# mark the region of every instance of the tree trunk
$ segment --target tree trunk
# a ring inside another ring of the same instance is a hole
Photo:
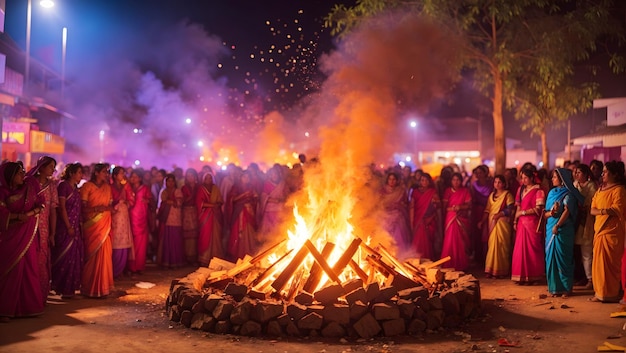
[[[547,135],[546,128],[545,125],[542,129],[541,135],[542,155],[543,168],[545,168],[550,171],[549,156],[549,152],[547,140]]]
[[[493,111],[494,135],[495,170],[496,174],[503,174],[506,167],[506,149],[503,118],[503,82],[500,74],[495,68],[493,77],[494,79]]]

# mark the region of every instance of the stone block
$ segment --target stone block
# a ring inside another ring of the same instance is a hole
[[[193,329],[208,332],[213,330],[217,321],[209,314],[203,313],[197,313],[193,315],[193,316],[190,328]]]
[[[309,313],[298,321],[297,322],[297,326],[299,329],[306,330],[317,330],[321,329],[323,322],[323,317],[320,315],[316,313]]]
[[[294,302],[288,305],[287,304],[286,311],[287,313],[292,320],[297,321],[299,320],[307,314],[307,307],[303,305]]]
[[[360,301],[358,301],[350,305],[350,319],[353,320],[358,320],[362,318],[365,314],[369,312],[369,309],[367,305]]]
[[[280,337],[284,334],[282,329],[282,325],[276,320],[272,320],[267,323],[266,330],[266,335],[273,337]]]
[[[366,290],[367,298],[367,302],[363,302],[366,304],[372,302],[380,293],[380,288],[378,283],[377,282],[373,282],[368,285],[367,286]]]
[[[444,319],[445,315],[443,311],[444,310],[432,310],[427,313],[427,318],[426,322],[427,324],[427,328],[431,330],[435,330],[442,326]]]
[[[283,304],[277,302],[265,301],[261,301],[254,307],[251,318],[256,321],[260,323],[265,323],[271,320],[276,318],[284,313],[284,308]]]
[[[387,337],[390,337],[404,334],[406,331],[405,320],[400,318],[396,319],[383,321],[382,326],[384,335]]]
[[[254,321],[250,320],[241,325],[239,332],[242,336],[247,336],[252,337],[260,335],[262,331],[262,325]]]
[[[307,314],[312,312],[322,315],[323,311],[325,307],[324,305],[311,305],[307,306]]]
[[[288,323],[293,321],[289,316],[289,315],[285,313],[277,317],[276,320],[279,324],[282,327],[286,327]]]
[[[230,316],[230,320],[233,325],[242,325],[250,320],[251,312],[254,306],[250,301],[244,301],[237,304],[232,310]]]
[[[205,298],[204,305],[205,310],[210,313],[213,312],[213,311],[219,302],[220,301],[224,299],[224,297],[220,295],[214,294],[212,294]]]
[[[323,309],[322,314],[324,322],[336,322],[341,325],[345,325],[349,324],[350,320],[350,306],[343,304],[331,304],[333,305],[328,305]]]
[[[365,289],[361,287],[361,288],[356,289],[348,293],[345,297],[346,300],[350,305],[358,301],[361,301],[362,303],[366,303],[370,302],[368,300],[367,293]]]
[[[188,289],[182,292],[181,292],[178,299],[178,303],[183,309],[187,310],[191,310],[194,304],[199,300],[200,300],[201,296],[200,292],[190,289]]]
[[[370,313],[367,313],[352,326],[356,332],[361,338],[368,339],[373,337],[377,335],[382,329],[378,322]]]
[[[322,289],[318,291],[314,294],[314,299],[319,302],[323,304],[331,304],[337,302],[337,299],[345,293],[343,287],[338,284],[334,284],[327,286]]]
[[[428,297],[428,290],[422,286],[417,286],[419,287],[416,287],[405,289],[398,291],[398,295],[399,299],[414,300],[420,297]]]
[[[414,314],[414,318],[419,319],[423,321],[425,321],[427,317],[427,314],[421,307],[417,306],[415,308]]]
[[[426,301],[428,301],[430,310],[441,310],[443,309],[443,305],[440,297],[431,297]]]
[[[459,326],[462,322],[462,318],[460,315],[456,314],[446,314],[442,325],[447,328],[455,328]]]
[[[300,337],[302,334],[300,330],[298,328],[296,324],[292,321],[290,321],[285,328],[287,335],[295,337]]]
[[[344,327],[340,324],[337,322],[332,321],[328,324],[322,329],[321,334],[322,336],[327,337],[343,337],[346,335],[346,331]]]
[[[410,335],[414,335],[419,334],[425,331],[427,327],[427,323],[422,320],[418,319],[415,319],[411,320],[407,328],[407,333]]]
[[[171,321],[175,322],[179,322],[180,320],[181,309],[180,308],[178,305],[173,305],[169,308],[168,313],[168,319]]]
[[[373,315],[376,320],[391,320],[400,318],[400,311],[397,305],[390,303],[377,303],[372,306],[372,311]]]
[[[217,304],[215,308],[212,313],[213,317],[219,321],[229,319],[232,311],[234,307],[234,304],[228,300],[220,300]]]
[[[192,307],[191,310],[194,314],[198,313],[202,313],[206,312],[205,309],[204,305],[205,303],[205,297],[201,297]]]
[[[301,291],[294,299],[294,301],[302,305],[310,305],[312,304],[314,299],[313,295],[307,292],[303,291]]]
[[[191,326],[191,322],[194,314],[189,310],[183,310],[181,313],[180,320],[181,324],[188,328]]]
[[[430,309],[430,305],[428,299],[428,297],[420,297],[415,300],[414,301],[417,307],[421,308],[423,311],[428,312]]]
[[[237,301],[241,301],[247,293],[248,291],[248,286],[244,284],[238,284],[234,282],[230,282],[226,287],[224,290],[224,294],[227,295],[231,296]]]
[[[382,303],[390,301],[393,298],[397,295],[397,288],[394,286],[388,286],[380,288],[379,295],[374,298],[374,299],[369,302],[373,303]]]
[[[416,305],[410,300],[403,299],[399,299],[396,303],[396,304],[400,311],[400,316],[404,319],[405,319],[409,320],[413,318],[416,308]]]
[[[459,301],[458,301],[456,293],[448,290],[449,291],[444,291],[440,294],[440,298],[442,303],[442,307],[446,315],[458,315],[461,309]]]
[[[232,332],[232,326],[230,322],[226,320],[221,320],[223,321],[218,321],[215,326],[215,333],[220,334],[228,334]]]

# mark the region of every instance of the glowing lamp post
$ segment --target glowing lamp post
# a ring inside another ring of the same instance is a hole
[[[25,65],[25,83],[29,83],[30,61],[30,52],[31,30],[32,8],[32,0],[27,0],[27,8],[26,31],[26,42]],[[54,2],[50,0],[42,0],[39,5],[45,8],[50,8],[54,6]]]

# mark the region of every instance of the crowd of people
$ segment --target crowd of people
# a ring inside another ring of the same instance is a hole
[[[58,164],[52,157],[44,156],[26,173],[21,162],[5,162],[0,165],[0,319],[41,314],[51,290],[66,300],[80,293],[83,297],[100,298],[111,294],[116,277],[141,275],[149,261],[167,269],[188,266],[207,266],[214,257],[233,261],[258,252],[269,238],[275,237],[282,222],[292,211],[286,200],[303,186],[304,166],[297,163],[293,168],[276,164],[264,173],[254,162],[245,169],[232,164],[216,173],[208,165],[199,170],[175,168],[170,172],[156,167],[146,170],[99,163],[90,165],[66,164],[58,181],[54,176]],[[487,277],[508,278],[521,285],[545,283],[553,296],[571,295],[579,266],[583,285],[596,290],[592,301],[612,302],[621,300],[626,282],[626,259],[624,253],[626,202],[626,179],[623,162],[594,162],[589,166],[576,162],[550,172],[530,164],[493,176],[487,166],[481,165],[466,174],[455,166],[445,166],[436,178],[420,170],[396,166],[382,172],[371,170],[382,214],[381,227],[392,237],[398,249],[408,249],[422,257],[434,260],[450,256],[447,266],[460,270],[480,265]]]

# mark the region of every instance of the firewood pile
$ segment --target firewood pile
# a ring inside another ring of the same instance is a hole
[[[200,268],[186,277],[172,282],[166,306],[169,319],[190,328],[215,333],[251,336],[265,335],[270,337],[291,336],[309,336],[370,338],[376,336],[415,335],[427,330],[434,330],[444,327],[455,327],[480,311],[480,289],[478,280],[471,275],[441,267],[450,259],[445,258],[435,262],[425,259],[397,260],[383,245],[371,248],[356,237],[331,267],[328,258],[335,245],[327,242],[320,252],[308,239],[298,251],[283,251],[284,242],[271,247],[254,257],[247,257],[234,263],[214,258],[208,267]],[[262,266],[269,253],[278,251],[284,254],[269,266]],[[314,260],[311,268],[303,268],[302,264],[308,256]]]

